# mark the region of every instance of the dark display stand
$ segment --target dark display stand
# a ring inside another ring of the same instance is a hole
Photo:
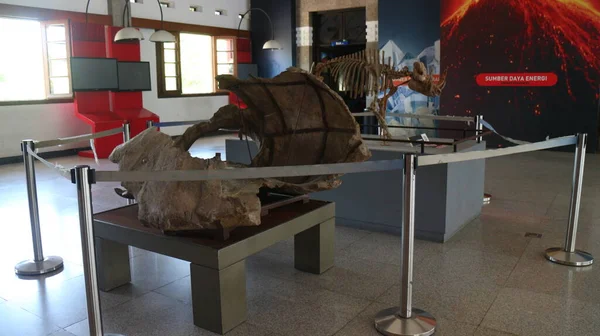
[[[234,328],[246,320],[246,276],[245,259],[250,256],[278,242],[294,237],[294,265],[297,270],[316,274],[320,274],[333,267],[334,259],[335,203],[316,201],[310,201],[290,204],[270,210],[268,214],[262,217],[262,225],[252,227],[239,227],[232,231],[229,240],[223,241],[194,237],[186,237],[166,235],[159,230],[143,226],[137,217],[138,205],[129,206],[100,213],[94,216],[94,230],[99,289],[107,291],[129,283],[131,279],[128,246],[133,246],[190,262],[194,324],[204,329],[223,334]]]

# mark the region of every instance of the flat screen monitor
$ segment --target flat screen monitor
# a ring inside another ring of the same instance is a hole
[[[119,91],[151,91],[150,66],[149,62],[118,62]]]
[[[117,60],[112,58],[94,58],[72,57],[70,62],[71,64],[71,74],[73,91],[91,91],[114,90],[118,89],[118,85]]]

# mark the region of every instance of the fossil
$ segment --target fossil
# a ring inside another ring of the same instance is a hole
[[[218,156],[210,159],[193,158],[188,151],[197,139],[220,129],[239,129],[242,134],[250,137],[260,145],[257,155],[252,158],[250,167],[289,166],[367,161],[371,155],[360,134],[359,126],[341,98],[318,78],[307,72],[291,68],[272,79],[252,78],[244,81],[229,75],[217,76],[219,88],[229,90],[236,94],[248,107],[243,109],[231,104],[220,108],[209,121],[199,123],[188,128],[181,137],[173,140],[167,135],[154,129],[148,129],[115,149],[108,159],[118,164],[121,171],[146,171],[224,169],[228,167],[241,167],[245,165],[223,161]],[[336,188],[342,183],[337,175],[279,178],[177,182],[123,182],[122,186],[139,202],[138,216],[146,225],[170,232],[177,231],[222,230],[227,232],[238,226],[260,225],[260,201],[257,195],[261,187],[291,194],[303,194]],[[120,196],[124,195],[122,191],[117,191]]]

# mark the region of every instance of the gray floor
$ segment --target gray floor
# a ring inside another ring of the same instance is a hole
[[[484,208],[484,213],[445,245],[416,241],[414,305],[432,313],[439,321],[438,335],[600,335],[600,266],[579,269],[551,264],[542,257],[544,249],[562,244],[567,215],[572,169],[572,154],[539,151],[538,153],[487,160],[486,190],[494,195],[493,203]],[[398,237],[338,227],[336,234],[336,266],[321,276],[300,273],[293,268],[291,241],[282,243],[248,259],[248,321],[227,335],[377,335],[371,323],[375,313],[398,302],[400,241]],[[44,247],[46,255],[59,255],[65,259],[65,269],[57,275],[35,280],[18,279],[13,273],[14,264],[32,256],[24,179],[21,165],[7,165],[0,168],[0,336],[67,335],[88,335],[75,188],[69,183],[38,164],[40,210]],[[188,263],[132,248],[132,284],[102,295],[105,331],[132,335],[213,335],[192,325]],[[595,226],[600,213],[595,204],[600,198],[600,172],[597,168],[600,157],[588,155],[578,246],[600,257],[600,229]],[[94,208],[98,211],[125,204],[111,190],[114,185],[101,184],[94,187]],[[222,137],[195,146],[193,151],[196,156],[210,156],[216,151],[224,152]],[[81,163],[96,165],[90,160],[73,157],[53,160],[67,167]],[[526,238],[525,232],[543,233],[542,238]],[[103,161],[100,169],[116,169],[109,163]]]

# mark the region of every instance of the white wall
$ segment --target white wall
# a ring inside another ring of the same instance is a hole
[[[0,0],[0,3],[32,7],[54,9],[59,10],[79,12],[85,12],[87,0]],[[107,15],[108,11],[107,2],[106,0],[91,0],[89,10],[90,13]]]
[[[161,121],[203,120],[211,118],[214,113],[221,107],[229,103],[228,96],[191,97],[189,98],[165,98],[159,99],[157,96],[157,76],[155,43],[146,39],[141,42],[141,60],[150,62],[152,86],[152,91],[143,92],[143,99],[144,107],[159,116]],[[170,135],[178,135],[182,134],[186,127],[168,127],[161,130]],[[142,29],[143,36],[150,36],[154,30]]]
[[[61,137],[65,137],[88,133],[91,131],[91,126],[87,125],[76,117],[74,111],[74,104],[70,103],[66,104],[49,104],[29,105],[7,106],[0,106],[0,157],[8,157],[21,155],[20,146],[21,141],[25,139],[44,140],[51,140]],[[49,148],[41,151],[53,151],[85,146],[90,144],[80,144],[82,143],[58,148]]]
[[[250,8],[250,0],[168,0],[174,3],[174,8],[163,8],[164,20],[167,21],[209,26],[237,29],[239,22],[238,14],[242,14]],[[132,17],[160,20],[160,11],[156,0],[143,0],[143,3],[131,3]],[[193,12],[189,11],[189,6],[202,6],[202,12]],[[248,20],[246,18],[242,24],[241,30],[249,30]],[[223,10],[225,15],[217,16],[214,14],[216,9]]]

